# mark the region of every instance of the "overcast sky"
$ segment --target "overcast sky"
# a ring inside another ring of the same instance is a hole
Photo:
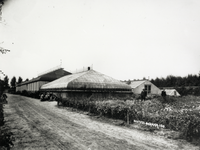
[[[0,46],[10,50],[7,54],[0,54],[0,69],[11,79],[14,75],[17,79],[20,75],[23,79],[37,77],[38,74],[59,65],[62,59],[62,67],[68,71],[73,71],[93,64],[93,69],[97,71],[117,79],[121,80],[149,78],[164,77],[168,75],[183,76],[190,74],[198,74],[200,70],[200,0],[16,0],[7,0],[2,8],[2,20],[0,24]]]

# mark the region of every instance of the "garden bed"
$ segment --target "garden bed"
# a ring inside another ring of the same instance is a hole
[[[91,101],[87,99],[81,99],[71,98],[66,100],[65,105],[69,107],[73,107],[74,108],[83,110],[100,116],[104,116],[109,118],[118,119],[122,120],[126,122],[126,124],[134,124],[134,122],[143,121],[143,126],[148,126],[149,130],[159,129],[160,130],[171,130],[175,132],[179,132],[180,134],[175,136],[175,138],[181,138],[186,139],[189,141],[193,141],[200,138],[200,107],[199,103],[200,101],[200,97],[190,96],[183,97],[178,98],[174,97],[170,97],[170,103],[163,103],[161,97],[154,98],[150,100],[144,101],[146,102],[141,102],[137,100],[125,100],[125,101],[113,99],[109,99],[102,101],[94,101],[96,100]]]

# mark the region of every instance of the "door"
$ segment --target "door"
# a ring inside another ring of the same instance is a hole
[[[152,93],[151,92],[151,85],[145,85],[145,90],[147,93],[148,94]]]

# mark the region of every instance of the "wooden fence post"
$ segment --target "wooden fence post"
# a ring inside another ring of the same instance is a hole
[[[127,123],[129,126],[129,110],[127,110]]]

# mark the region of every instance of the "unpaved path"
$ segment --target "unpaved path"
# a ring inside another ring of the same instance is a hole
[[[199,149],[199,147],[196,147],[186,142],[176,141],[153,135],[150,133],[136,130],[125,127],[116,126],[108,123],[104,123],[96,120],[86,115],[68,110],[68,108],[64,107],[57,107],[56,102],[41,102],[40,100],[21,96],[8,94],[8,103],[5,107],[5,119],[7,120],[6,125],[10,128],[13,133],[15,138],[14,145],[13,149],[19,150],[24,149],[46,149],[81,150],[123,150],[127,149],[134,150],[149,149],[147,150],[163,149],[161,150],[168,149],[170,150],[175,149],[184,149],[186,150]]]

